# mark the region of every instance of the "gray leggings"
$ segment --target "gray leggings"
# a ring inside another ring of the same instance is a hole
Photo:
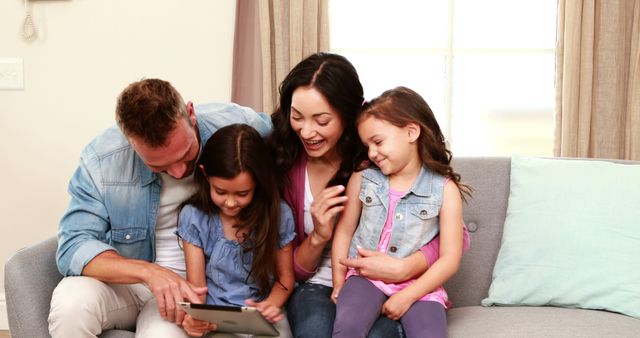
[[[333,337],[343,337],[347,338],[366,337],[375,320],[379,317],[382,306],[388,297],[367,279],[360,276],[351,276],[346,282],[339,294],[336,309],[336,317],[333,330]],[[440,303],[432,301],[416,301],[409,309],[400,320],[406,336],[410,338],[425,337],[442,338],[446,337],[446,316],[444,307]]]

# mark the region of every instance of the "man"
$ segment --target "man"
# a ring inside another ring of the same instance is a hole
[[[207,289],[195,287],[185,280],[184,256],[175,234],[179,205],[194,192],[193,171],[203,145],[218,128],[233,123],[247,123],[265,135],[271,130],[271,122],[267,115],[232,104],[209,104],[196,107],[190,102],[185,103],[180,95],[168,82],[156,79],[147,79],[130,84],[119,96],[116,111],[117,126],[108,129],[93,140],[82,152],[80,164],[69,184],[71,203],[59,226],[57,260],[59,270],[65,276],[53,293],[49,318],[49,331],[53,337],[94,337],[108,329],[136,330],[138,337],[188,337],[179,325],[185,315],[176,302],[185,300],[195,302]]]

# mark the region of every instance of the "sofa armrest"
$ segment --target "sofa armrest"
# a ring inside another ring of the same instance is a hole
[[[5,285],[7,308],[10,329],[12,338],[43,337],[50,337],[48,330],[48,316],[52,292],[62,278],[55,263],[55,254],[57,247],[57,239],[53,237],[44,241],[20,250],[10,257],[5,266]]]

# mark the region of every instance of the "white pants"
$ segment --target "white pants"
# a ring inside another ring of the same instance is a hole
[[[64,278],[53,292],[49,316],[49,330],[52,337],[95,337],[105,330],[118,329],[136,331],[136,337],[187,338],[186,332],[174,323],[167,321],[160,316],[154,296],[146,286],[141,284],[107,284],[90,277],[75,276]]]

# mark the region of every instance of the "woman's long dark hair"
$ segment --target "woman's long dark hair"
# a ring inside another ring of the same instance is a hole
[[[279,242],[280,200],[277,183],[273,174],[273,162],[266,143],[255,129],[245,124],[235,124],[219,128],[207,142],[204,147],[193,177],[197,187],[197,192],[186,201],[182,205],[190,204],[209,215],[218,214],[220,210],[211,199],[209,177],[233,178],[242,172],[246,172],[250,174],[255,182],[255,189],[252,201],[238,215],[239,220],[238,231],[245,228],[248,232],[248,236],[243,243],[245,250],[253,252],[253,261],[249,275],[255,282],[259,289],[259,297],[266,297],[270,291],[272,278],[278,281],[276,258]]]
[[[341,159],[340,167],[335,175],[327,185],[346,184],[351,174],[366,158],[366,153],[363,146],[358,137],[355,121],[364,100],[362,86],[355,68],[345,57],[335,54],[321,52],[310,55],[295,66],[281,83],[279,90],[279,103],[272,116],[272,121],[274,126],[270,139],[270,144],[275,160],[276,172],[281,190],[288,183],[287,179],[289,171],[305,150],[297,135],[290,125],[291,104],[293,92],[300,87],[310,87],[319,91],[327,101],[338,113],[344,127],[342,134],[336,145],[336,149]]]
[[[400,86],[386,91],[370,102],[365,104],[358,118],[358,122],[369,116],[386,121],[397,127],[403,128],[410,123],[416,123],[420,128],[420,135],[418,139],[418,152],[423,165],[441,175],[449,177],[461,189],[463,201],[466,195],[470,196],[472,189],[468,186],[461,183],[461,176],[453,170],[450,164],[452,157],[452,152],[447,148],[446,141],[433,112],[425,100],[416,92],[408,88]]]

